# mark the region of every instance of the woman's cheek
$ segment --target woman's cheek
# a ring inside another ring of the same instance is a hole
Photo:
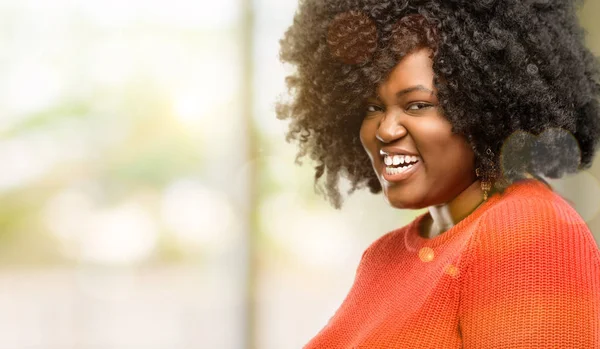
[[[376,136],[375,138],[376,127],[374,127],[373,123],[366,120],[362,123],[359,134],[359,138],[364,150],[370,158],[372,162],[374,162],[377,150],[376,147]]]

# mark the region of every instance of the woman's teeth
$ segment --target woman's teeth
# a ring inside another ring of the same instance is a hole
[[[384,155],[384,162],[386,166],[395,166],[407,164],[403,167],[411,166],[410,165],[418,161],[419,158],[416,156],[394,155],[392,156],[388,154]]]
[[[387,167],[385,168],[386,174],[390,175],[394,175],[406,172],[414,166],[413,164],[409,164],[411,165],[400,167]]]

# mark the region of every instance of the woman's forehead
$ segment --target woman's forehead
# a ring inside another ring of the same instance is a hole
[[[432,93],[434,89],[433,83],[434,75],[431,58],[429,56],[428,50],[422,49],[411,53],[401,59],[392,69],[385,80],[377,86],[374,92],[378,98],[384,97],[388,97],[392,94],[396,94],[403,90],[404,93],[413,92],[427,92]]]

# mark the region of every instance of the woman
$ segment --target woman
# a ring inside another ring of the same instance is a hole
[[[350,192],[366,186],[374,193],[382,192],[392,207],[429,210],[408,225],[383,235],[364,252],[351,290],[336,313],[305,348],[582,348],[600,348],[600,251],[583,219],[543,181],[542,176],[554,178],[590,167],[600,134],[600,76],[598,62],[584,45],[582,30],[577,23],[575,1],[559,0],[304,0],[281,44],[281,59],[298,68],[287,80],[293,98],[279,105],[278,117],[291,120],[288,139],[299,141],[299,157],[307,155],[317,163],[315,176],[331,203],[339,209],[343,201],[337,186],[340,175],[346,177],[352,185]]]

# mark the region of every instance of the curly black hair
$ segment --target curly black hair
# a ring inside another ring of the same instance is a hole
[[[366,186],[375,194],[382,189],[358,137],[365,110],[365,100],[374,95],[376,88],[401,58],[415,48],[428,47],[432,51],[434,81],[443,114],[451,123],[453,132],[465,137],[475,153],[476,166],[497,179],[494,186],[500,190],[529,174],[554,178],[590,167],[600,136],[600,69],[597,59],[584,44],[585,32],[579,25],[576,12],[582,1],[575,0],[301,0],[293,23],[281,40],[280,60],[296,67],[295,72],[286,78],[291,99],[277,103],[277,118],[291,120],[286,141],[297,141],[300,149],[295,161],[307,155],[316,162],[315,184],[337,209],[343,201],[338,187],[340,175],[351,182],[349,193]],[[324,186],[318,180],[324,177]]]

